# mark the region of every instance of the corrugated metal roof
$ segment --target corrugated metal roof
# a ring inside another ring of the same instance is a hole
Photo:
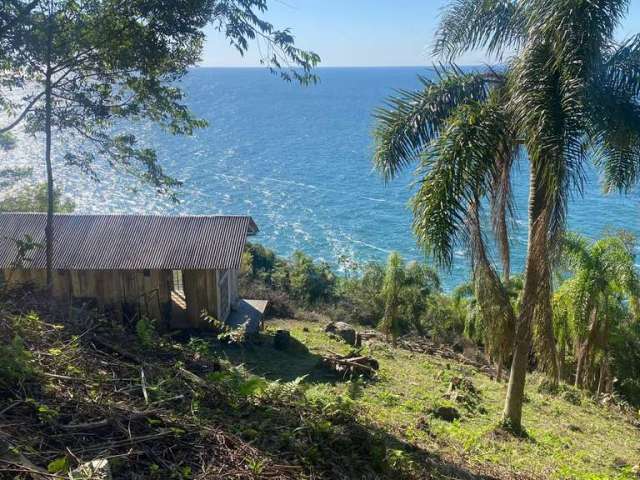
[[[54,242],[53,267],[57,269],[83,270],[196,269],[226,269],[239,267],[247,235],[257,233],[257,226],[250,216],[164,216],[142,215],[92,215],[56,214],[53,222]],[[36,269],[45,267],[45,233],[46,215],[33,213],[1,213],[0,218],[0,268],[11,268],[19,254],[15,239],[24,239],[27,234],[43,246],[29,253],[28,267]]]

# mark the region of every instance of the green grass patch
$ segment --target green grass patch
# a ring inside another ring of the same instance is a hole
[[[310,387],[305,394],[311,398],[318,395],[349,399],[361,419],[411,445],[452,461],[461,460],[484,471],[516,472],[520,475],[538,478],[586,480],[605,479],[638,479],[633,467],[640,463],[640,431],[614,411],[597,405],[587,397],[568,388],[552,394],[544,388],[544,378],[535,374],[528,379],[524,421],[528,436],[524,438],[515,437],[497,428],[502,409],[506,386],[469,367],[428,355],[393,348],[387,344],[375,343],[364,347],[363,352],[373,356],[381,363],[378,378],[369,381],[341,379],[319,367],[320,356],[331,352],[344,354],[351,350],[349,346],[325,335],[322,323],[299,320],[274,320],[267,323],[267,328],[256,344],[244,347],[233,346],[225,347],[215,353],[235,365],[243,365],[246,370],[267,380],[289,381],[304,376],[303,382]],[[451,396],[450,385],[454,378],[463,378],[470,381],[477,393],[472,408]],[[272,346],[272,335],[277,328],[291,331],[293,346],[289,351],[277,351]],[[449,422],[433,415],[433,409],[446,404],[457,409],[461,417]]]

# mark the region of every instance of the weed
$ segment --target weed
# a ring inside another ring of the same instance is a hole
[[[23,340],[20,336],[15,335],[10,343],[6,344],[0,344],[0,357],[2,360],[0,363],[0,386],[9,387],[21,382],[30,377],[33,373],[31,365],[31,354],[25,347]]]
[[[140,345],[145,349],[149,349],[153,347],[157,341],[157,337],[156,324],[155,320],[145,316],[142,316],[137,322],[135,327],[136,333],[137,338]]]

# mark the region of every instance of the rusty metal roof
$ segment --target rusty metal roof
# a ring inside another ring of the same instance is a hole
[[[257,226],[250,216],[165,216],[143,215],[91,215],[55,214],[53,226],[54,238],[53,265],[54,269],[81,270],[202,269],[234,269],[239,268],[247,235],[257,233]],[[9,268],[15,264],[18,254],[17,240],[22,240],[27,235],[41,245],[29,253],[25,267],[36,269],[45,268],[45,231],[46,215],[34,213],[1,213],[0,218],[0,268]]]

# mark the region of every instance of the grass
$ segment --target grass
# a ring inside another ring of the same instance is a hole
[[[574,401],[565,400],[563,396],[545,393],[539,388],[544,378],[535,374],[528,379],[524,417],[528,438],[516,438],[496,428],[503,404],[506,387],[472,368],[436,357],[395,348],[380,342],[367,345],[364,350],[380,361],[379,378],[374,381],[343,381],[317,367],[320,355],[331,352],[346,353],[351,347],[327,336],[322,322],[298,320],[274,320],[268,322],[266,331],[257,344],[247,347],[225,347],[216,353],[224,356],[233,364],[242,364],[254,374],[269,380],[291,380],[305,375],[304,383],[329,395],[348,396],[355,402],[362,421],[373,425],[398,439],[453,463],[465,462],[476,474],[499,472],[502,478],[537,478],[586,480],[607,479],[638,479],[632,467],[640,463],[640,430],[614,410],[600,406],[582,394],[573,391]],[[445,398],[452,377],[468,377],[479,392],[479,405],[463,406]],[[290,351],[283,352],[272,349],[270,337],[277,328],[290,330],[294,344]],[[451,423],[429,416],[430,409],[444,405],[456,406],[462,417]]]

